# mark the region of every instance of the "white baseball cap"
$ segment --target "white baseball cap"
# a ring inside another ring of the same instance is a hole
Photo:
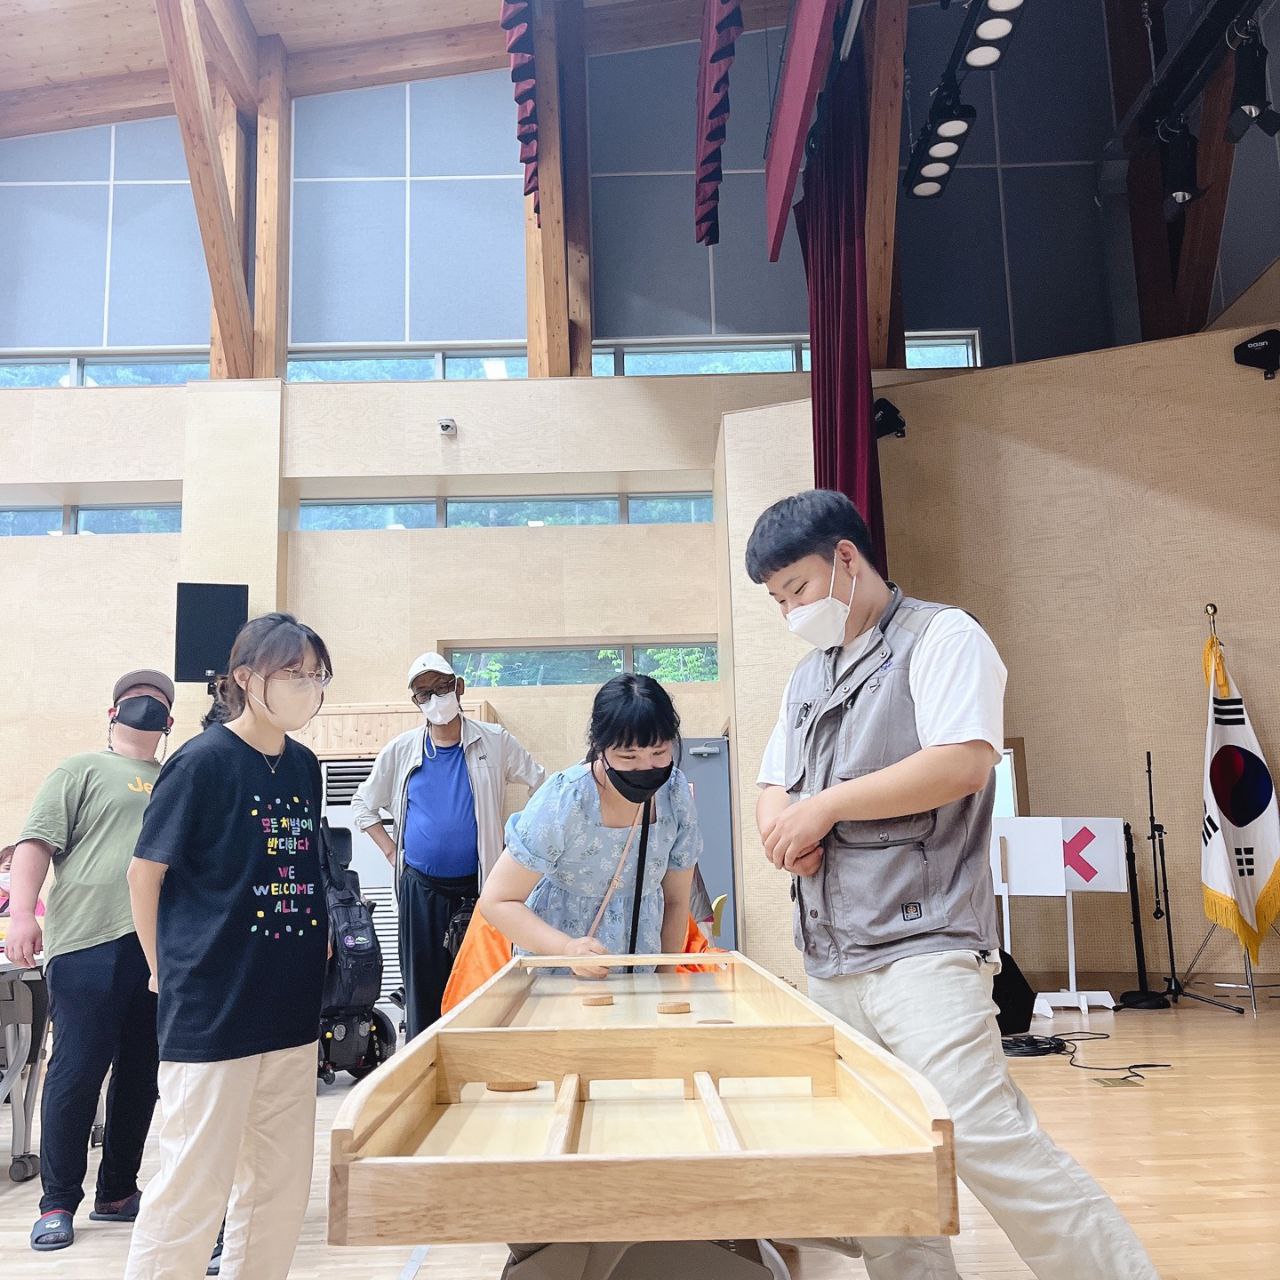
[[[452,676],[456,674],[450,663],[439,652],[426,652],[419,656],[410,667],[406,683],[411,686],[416,678],[425,673],[433,672]]]

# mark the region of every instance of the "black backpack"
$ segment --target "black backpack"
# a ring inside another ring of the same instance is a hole
[[[380,997],[383,966],[380,944],[374,930],[371,912],[360,894],[358,876],[349,869],[336,848],[344,836],[349,850],[350,832],[330,830],[326,819],[321,821],[321,848],[332,952],[327,965],[323,992],[322,1017],[370,1011]]]

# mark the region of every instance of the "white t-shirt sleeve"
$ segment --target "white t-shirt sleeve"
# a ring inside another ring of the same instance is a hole
[[[910,688],[915,705],[916,729],[922,748],[981,740],[990,743],[998,753],[1004,749],[1003,702],[1007,671],[991,639],[976,621],[961,609],[947,609],[938,613],[915,645],[910,668]]]
[[[788,705],[793,676],[788,682],[783,695],[778,719],[771,733],[764,752],[757,781],[760,787],[786,786],[786,743],[788,728],[786,722]]]

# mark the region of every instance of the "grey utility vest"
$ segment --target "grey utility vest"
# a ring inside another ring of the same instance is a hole
[[[825,855],[818,875],[794,878],[795,941],[810,977],[825,978],[871,970],[909,956],[956,949],[984,951],[997,946],[995,903],[988,856],[995,775],[981,792],[935,810],[898,818],[839,822],[823,842]],[[897,587],[862,656],[846,671],[838,670],[842,650],[816,651],[801,661],[792,678],[787,705],[786,790],[796,797],[808,797],[833,784],[876,772],[921,750],[909,677],[914,645],[943,606],[905,597]]]

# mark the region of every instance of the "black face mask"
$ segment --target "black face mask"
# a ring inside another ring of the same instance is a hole
[[[142,732],[160,732],[167,728],[169,717],[169,708],[159,699],[149,695],[135,695],[122,700],[116,711],[115,722]]]
[[[674,762],[657,768],[624,770],[620,771],[615,769],[604,760],[605,771],[611,783],[625,799],[633,803],[640,804],[650,799],[670,778],[674,768]]]

